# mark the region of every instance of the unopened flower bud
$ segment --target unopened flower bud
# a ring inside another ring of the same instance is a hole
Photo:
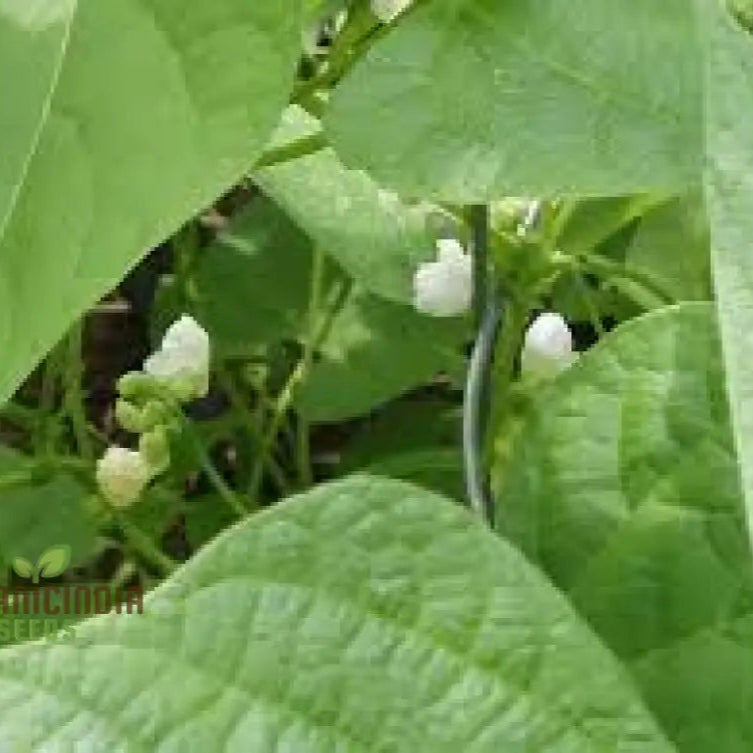
[[[165,387],[182,403],[207,395],[209,387],[210,346],[208,334],[192,317],[185,315],[167,329],[159,350],[147,359],[144,365],[144,371]]]
[[[148,469],[150,478],[153,478],[165,472],[170,464],[170,447],[167,432],[164,427],[158,427],[145,433],[139,438],[139,452]]]
[[[419,312],[438,317],[456,316],[465,313],[471,307],[473,288],[473,269],[472,258],[456,240],[444,239],[437,242],[437,261],[421,264],[414,277],[414,305]]]
[[[143,411],[134,404],[126,399],[121,398],[116,401],[115,410],[115,416],[118,423],[125,430],[132,433],[141,433],[144,429]]]
[[[115,508],[126,508],[132,505],[140,496],[149,479],[149,471],[140,453],[120,447],[110,447],[102,458],[97,463],[96,477],[101,493]]]
[[[573,339],[572,334],[564,318],[558,314],[549,312],[538,316],[530,326],[526,333],[521,358],[521,369],[524,374],[539,377],[551,378],[571,365],[577,356],[573,349]]]
[[[118,392],[123,398],[136,403],[141,403],[153,396],[159,389],[157,382],[152,376],[139,372],[129,372],[120,377],[117,383],[117,388]]]
[[[166,425],[170,422],[172,417],[170,408],[164,402],[156,400],[150,400],[144,407],[142,411],[143,432],[148,432],[153,430],[158,427]]]

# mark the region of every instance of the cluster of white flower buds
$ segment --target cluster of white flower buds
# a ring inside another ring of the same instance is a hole
[[[190,316],[184,315],[166,331],[160,349],[144,362],[144,372],[153,377],[180,401],[184,402],[207,395],[209,385],[210,345],[208,333]]]
[[[413,0],[371,0],[371,8],[374,15],[383,23],[389,23],[408,8],[412,3]]]
[[[169,435],[174,422],[177,405],[205,396],[209,387],[210,345],[207,332],[190,316],[184,315],[168,329],[158,350],[145,361],[143,372],[131,372],[123,376],[118,382],[119,398],[116,405],[116,417],[121,426],[128,431],[139,435],[138,451],[111,446],[97,464],[97,480],[101,494],[114,508],[130,507],[141,495],[148,483],[166,470],[170,462]]]

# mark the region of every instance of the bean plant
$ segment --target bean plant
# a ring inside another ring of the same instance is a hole
[[[0,0],[0,699],[0,751],[235,751],[242,753],[740,753],[753,752],[753,371],[753,6],[746,0],[211,0]],[[25,597],[85,582],[146,593],[139,612],[68,615]],[[138,344],[121,328],[134,320],[147,340]]]

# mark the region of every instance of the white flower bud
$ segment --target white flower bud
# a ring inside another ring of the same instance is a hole
[[[149,479],[149,470],[140,453],[120,447],[110,447],[97,464],[96,477],[101,493],[115,508],[126,508],[132,505],[140,496]]]
[[[563,317],[555,313],[544,313],[536,318],[526,332],[521,359],[521,369],[524,374],[541,377],[550,378],[567,368],[577,358],[577,354],[573,351],[573,339],[571,331]]]
[[[412,0],[371,0],[371,6],[373,14],[383,23],[389,23],[411,5]]]
[[[171,390],[179,400],[186,401],[205,396],[209,388],[210,345],[208,334],[192,317],[185,315],[172,324],[165,334],[160,349],[144,362],[144,371]]]
[[[454,239],[445,239],[437,241],[437,261],[421,264],[414,277],[414,305],[419,312],[438,317],[456,316],[465,312],[471,307],[473,287],[473,264],[471,255],[465,253],[461,245]]]

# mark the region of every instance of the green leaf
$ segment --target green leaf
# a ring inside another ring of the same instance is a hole
[[[706,12],[706,25],[709,29],[706,56],[706,133],[708,157],[705,180],[706,198],[711,230],[712,263],[719,321],[722,337],[727,387],[732,415],[732,423],[739,459],[739,468],[745,497],[749,533],[753,542],[753,381],[750,366],[753,349],[753,266],[751,262],[750,247],[753,224],[751,209],[753,197],[753,138],[744,124],[753,111],[753,47],[750,39],[712,4],[698,3]]]
[[[74,564],[81,564],[89,558],[96,546],[96,529],[94,520],[86,508],[87,490],[69,475],[59,474],[43,482],[6,489],[0,495],[0,553],[6,560],[18,555],[36,562],[44,551],[52,547],[69,546]],[[23,456],[7,447],[0,447],[0,474],[16,472],[29,466]]]
[[[455,375],[463,370],[462,347],[467,323],[459,319],[442,319],[421,315],[411,307],[388,302],[357,288],[335,319],[328,337],[321,350],[321,358],[315,366],[299,397],[299,407],[311,421],[333,421],[364,414],[409,389],[428,382],[441,372]]]
[[[65,545],[48,548],[43,552],[37,563],[37,571],[39,576],[47,578],[53,578],[62,574],[69,565],[71,558],[71,550],[69,546]]]
[[[444,223],[446,232],[450,232],[454,225],[436,206],[423,202],[408,205],[394,192],[381,189],[364,171],[345,168],[331,148],[257,172],[254,177],[263,189],[279,203],[309,236],[364,288],[393,301],[407,303],[412,300],[413,278],[419,263],[434,258],[437,233]],[[283,144],[316,131],[319,123],[297,106],[287,111],[275,143]]]
[[[5,225],[7,215],[19,189],[17,178],[24,170],[37,138],[38,123],[43,116],[50,89],[50,83],[57,75],[68,34],[73,3],[65,1],[55,2],[40,0],[1,0],[0,5],[0,72],[12,72],[17,81],[22,81],[23,85],[5,89],[13,92],[12,106],[5,105],[0,112],[0,133],[4,142],[0,162],[0,228]]]
[[[130,507],[118,513],[154,541],[160,541],[170,527],[174,526],[179,515],[184,499],[184,491],[180,486],[175,490],[158,485],[152,485],[146,489],[135,503]]]
[[[566,215],[566,220],[556,239],[558,251],[569,254],[583,254],[594,250],[654,207],[667,201],[667,197],[641,194],[614,198],[595,198],[578,201]]]
[[[1,403],[75,318],[117,282],[139,257],[241,176],[264,146],[288,96],[299,48],[299,17],[297,0],[264,3],[229,0],[187,4],[178,0],[113,0],[105,3],[85,0],[0,0],[0,91],[19,93],[19,114],[0,118],[0,296],[4,303],[0,331],[3,366],[0,378]]]
[[[414,400],[401,400],[382,408],[366,421],[343,451],[344,456],[338,470],[342,476],[357,471],[404,480],[459,500],[465,499],[460,441],[461,433],[461,418],[459,409],[447,400],[437,399],[425,394],[418,394]]]
[[[701,196],[695,193],[674,199],[648,212],[643,218],[627,251],[625,261],[627,265],[649,273],[678,300],[712,300],[708,225]]]
[[[430,448],[407,450],[386,455],[362,466],[362,471],[373,475],[402,480],[436,492],[459,501],[467,499],[463,476],[462,454],[460,448],[449,448],[434,447]]]
[[[377,44],[336,90],[327,124],[332,141],[344,164],[369,170],[379,181],[407,194],[463,203],[478,203],[503,196],[550,196],[560,194],[609,196],[682,186],[697,180],[701,163],[701,76],[693,4],[684,0],[616,2],[576,0],[564,4],[558,0],[434,0],[419,7]]]
[[[556,751],[560,753],[671,753],[672,749],[646,711],[622,669],[551,585],[512,547],[483,528],[470,514],[437,496],[400,483],[361,477],[322,487],[249,520],[220,537],[146,599],[144,615],[111,615],[91,620],[76,629],[75,642],[20,646],[0,652],[0,736],[9,747],[29,751],[83,747],[92,752],[117,750],[288,751],[320,753],[378,750],[424,753]]]
[[[207,326],[216,350],[223,356],[252,356],[262,344],[296,338],[304,327],[309,300],[312,253],[310,242],[272,201],[260,197],[232,221],[231,225],[205,253],[196,275],[201,321]]]
[[[753,633],[739,629],[738,621],[753,615],[753,585],[735,453],[730,430],[717,330],[712,304],[696,303],[657,311],[620,327],[559,378],[545,395],[539,395],[508,461],[498,467],[495,477],[500,531],[512,540],[560,586],[607,644],[631,667],[654,711],[684,753],[736,753],[753,747],[753,724],[749,712],[753,699],[753,684],[741,677],[753,651]],[[660,669],[670,670],[654,685]],[[673,656],[682,671],[671,670]],[[726,672],[737,661],[741,670]]]
[[[217,494],[207,494],[196,496],[186,501],[185,510],[185,523],[186,537],[193,551],[197,551],[210,540],[237,521],[237,516]]]

